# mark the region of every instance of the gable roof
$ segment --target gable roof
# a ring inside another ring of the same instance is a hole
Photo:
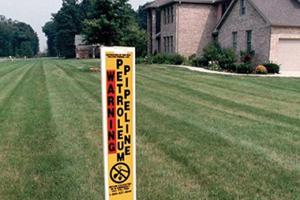
[[[300,27],[300,3],[297,2],[297,0],[248,0],[248,1],[257,11],[261,16],[269,25],[276,26],[281,26]],[[239,0],[233,0],[231,4],[227,10],[224,15],[218,23],[215,29],[216,33],[221,27],[227,18],[230,14],[234,6]]]
[[[203,4],[212,4],[224,1],[222,0],[156,0],[152,2],[145,6],[145,9],[152,8],[157,8],[168,4],[175,3],[186,3]]]
[[[295,0],[249,0],[251,1],[255,4],[258,9],[263,13],[266,18],[270,21],[271,25],[276,26],[293,26],[300,27],[300,3],[299,3]]]

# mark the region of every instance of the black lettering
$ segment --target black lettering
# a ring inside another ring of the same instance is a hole
[[[109,84],[108,93],[109,94],[114,94],[115,93],[114,88],[115,87],[111,84]]]
[[[115,72],[113,71],[107,71],[107,77],[108,81],[114,81],[115,76]]]
[[[112,109],[108,108],[108,117],[112,117],[112,119],[115,115],[114,108],[110,108]]]
[[[109,148],[109,152],[115,152],[116,151],[116,147],[115,144],[111,143],[110,143],[108,147]]]
[[[118,108],[117,113],[119,117],[122,117],[124,113],[124,110],[122,108]]]
[[[124,136],[124,140],[125,146],[127,144],[131,144],[131,136],[130,135],[126,135]]]
[[[123,130],[118,130],[118,140],[123,140]]]
[[[124,107],[125,112],[126,111],[130,111],[130,102],[128,101],[126,101]]]
[[[130,73],[130,66],[129,65],[125,65],[124,68],[124,73],[126,76],[129,71]]]
[[[114,97],[110,96],[109,95],[107,102],[108,100],[108,106],[112,105],[113,107],[114,105]]]
[[[126,100],[128,96],[129,97],[131,93],[130,90],[126,89],[124,92],[125,93],[124,96]]]
[[[108,140],[113,140],[114,142],[115,138],[115,131],[108,131]]]
[[[122,80],[123,82],[122,74],[123,73],[119,71],[118,73],[117,71],[117,81],[121,82]]]
[[[129,126],[130,125],[126,124],[126,133],[129,134]]]
[[[128,89],[129,85],[129,81],[128,76],[125,80],[125,85]]]
[[[121,162],[125,160],[125,154],[123,153],[118,153],[117,156],[117,162]]]
[[[125,155],[130,155],[130,147],[128,146],[126,147],[125,148]]]
[[[117,144],[118,148],[117,149],[121,151],[122,150],[124,149],[124,142],[118,142],[118,146]]]
[[[123,84],[122,83],[119,83],[118,85],[117,83],[118,91],[120,94],[122,91]]]
[[[130,120],[128,116],[128,113],[125,113],[125,123],[131,122],[130,121]]]
[[[118,129],[122,129],[123,127],[121,123],[121,120],[119,118],[117,124],[118,122]]]
[[[117,68],[119,69],[123,64],[123,60],[119,59],[117,59]]]
[[[123,96],[118,96],[117,99],[117,105],[123,105]]]
[[[110,129],[113,129],[113,121],[112,118],[109,122]]]

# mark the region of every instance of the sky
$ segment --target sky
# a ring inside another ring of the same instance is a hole
[[[51,14],[57,12],[60,8],[62,4],[62,0],[24,0],[26,1],[20,0],[0,0],[0,15],[3,15],[9,18],[30,24],[37,33],[39,37],[40,43],[40,50],[43,51],[47,48],[46,41],[47,39],[42,31],[42,27],[45,23],[51,19]],[[129,0],[135,10],[139,5],[144,4],[148,0]]]

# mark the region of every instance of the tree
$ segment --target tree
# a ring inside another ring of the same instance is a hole
[[[43,31],[47,37],[47,47],[48,45],[47,55],[51,57],[55,57],[59,54],[57,54],[56,43],[56,27],[54,22],[52,21],[50,21],[45,24],[43,28]]]
[[[62,8],[54,15],[52,21],[45,24],[43,30],[48,38],[48,47],[49,55],[57,54],[63,57],[70,58],[75,56],[75,50],[74,41],[76,33],[85,35],[86,42],[90,44],[117,45],[136,46],[138,55],[145,55],[146,49],[146,33],[138,25],[137,15],[127,0],[81,0],[80,2],[75,0],[63,0]]]
[[[91,18],[84,21],[84,27],[83,32],[86,36],[86,40],[90,43],[99,43],[105,45],[117,45],[136,46],[138,55],[143,55],[146,51],[146,32],[139,29],[136,19],[136,14],[127,0],[112,1],[110,0],[96,0],[94,10],[95,8],[94,14]]]
[[[57,14],[53,15],[53,20],[55,24],[56,36],[55,43],[56,41],[56,47],[58,55],[63,57],[70,58],[74,57],[75,55],[75,48],[74,43],[75,35],[79,33],[80,33],[82,21],[82,18],[79,7],[76,0],[64,0],[63,5],[59,12]]]
[[[23,56],[31,57],[37,54],[39,50],[39,42],[37,34],[34,31],[31,26],[25,23],[11,20],[12,19],[7,19],[3,16],[0,16],[0,56],[18,56],[22,57]]]
[[[137,21],[140,28],[144,30],[147,30],[147,12],[145,8],[145,6],[149,4],[150,3],[147,3],[143,5],[138,7],[136,18],[137,16]]]

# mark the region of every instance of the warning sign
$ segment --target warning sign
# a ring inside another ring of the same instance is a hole
[[[136,200],[136,187],[135,152],[135,48],[117,47],[101,47],[102,94],[103,114],[103,131],[105,184],[105,196],[106,200]]]

